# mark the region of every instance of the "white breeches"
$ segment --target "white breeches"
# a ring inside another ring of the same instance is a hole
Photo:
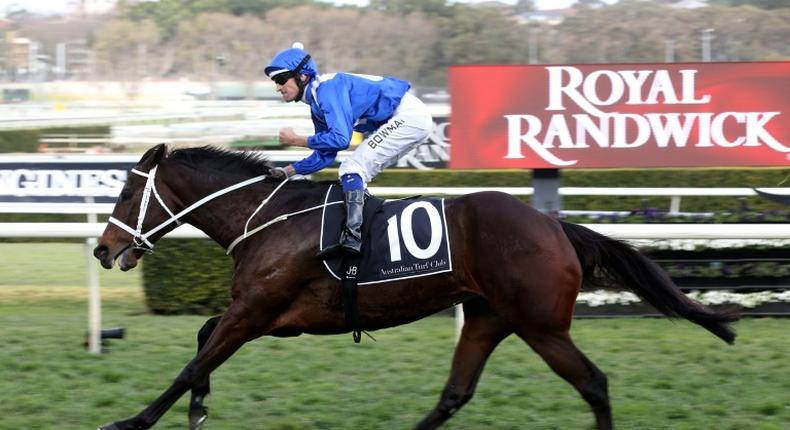
[[[415,146],[423,141],[429,134],[433,126],[433,120],[425,104],[414,95],[406,93],[389,121],[384,124],[362,141],[356,149],[339,165],[339,176],[341,177],[346,174],[358,174],[362,179],[365,186],[379,173],[385,168],[393,164]]]

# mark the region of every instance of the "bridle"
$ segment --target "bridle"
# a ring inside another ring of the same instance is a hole
[[[132,249],[141,251],[147,254],[153,253],[154,245],[148,238],[174,222],[177,226],[182,224],[179,219],[211,200],[233,191],[264,180],[269,175],[260,175],[219,190],[199,200],[176,214],[170,210],[156,189],[155,178],[158,166],[154,166],[148,173],[132,168],[131,173],[147,178],[141,201],[136,228],[133,228],[125,223],[111,216],[107,221],[132,235],[133,239]],[[243,234],[236,238],[228,247],[226,253],[229,254],[239,242],[271,225],[285,220],[292,216],[305,213],[343,202],[336,202],[326,203],[289,213],[280,215],[260,226],[249,231],[249,224],[252,219],[291,178],[287,176],[252,213],[245,224]],[[152,194],[171,217],[166,220],[144,234],[142,228]]]
[[[145,234],[142,233],[142,228],[146,213],[148,208],[151,195],[153,194],[159,203],[175,221],[179,226],[180,223],[175,216],[162,199],[156,188],[154,181],[158,165],[156,166],[147,173],[132,168],[131,173],[147,178],[140,205],[136,230],[114,217],[109,218],[108,222],[119,227],[133,236],[133,243],[132,248],[147,253],[152,253],[154,245],[148,239],[151,233]]]
[[[156,172],[158,167],[157,165],[148,172],[143,172],[133,168],[131,172],[147,179],[140,204],[140,209],[138,214],[137,227],[133,228],[125,223],[111,216],[108,222],[117,226],[133,236],[133,245],[129,245],[134,249],[149,254],[153,252],[154,245],[149,239],[151,236],[173,223],[177,226],[181,224],[179,219],[209,201],[215,198],[235,190],[264,180],[268,175],[261,175],[230,186],[213,193],[197,201],[177,214],[173,213],[164,202],[156,188],[155,181]],[[170,217],[146,233],[142,232],[143,223],[146,215],[152,193]]]

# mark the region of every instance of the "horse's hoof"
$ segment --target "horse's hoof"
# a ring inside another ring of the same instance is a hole
[[[112,424],[109,424],[101,426],[98,427],[97,430],[120,430],[120,428],[114,423],[110,423]]]
[[[196,416],[190,417],[190,430],[199,430],[204,422],[205,422],[208,416],[205,412],[203,414]]]

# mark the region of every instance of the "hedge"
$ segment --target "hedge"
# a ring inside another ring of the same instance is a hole
[[[233,262],[220,246],[208,239],[170,239],[164,238],[157,244],[155,253],[143,257],[143,280],[146,303],[151,312],[157,314],[197,314],[206,315],[220,313],[230,302],[230,291],[233,269]]]
[[[10,130],[0,131],[0,153],[11,153],[15,152],[32,153],[37,152],[41,135],[52,134],[73,134],[77,135],[84,134],[111,134],[110,126],[81,126],[77,127],[54,127],[37,129],[19,130]],[[84,144],[80,146],[90,146],[94,144]]]

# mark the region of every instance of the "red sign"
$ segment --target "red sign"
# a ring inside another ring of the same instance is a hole
[[[732,166],[790,166],[790,62],[761,62],[757,63],[699,63],[599,65],[451,66],[449,74],[451,97],[450,168],[562,168]]]

